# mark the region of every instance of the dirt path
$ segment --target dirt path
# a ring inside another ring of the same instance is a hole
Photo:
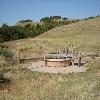
[[[32,62],[32,66],[28,67],[30,69],[33,71],[43,72],[54,73],[62,73],[66,74],[74,72],[76,73],[79,72],[85,72],[87,68],[86,68],[82,66],[79,67],[75,65],[66,67],[44,67],[44,62],[43,61],[39,61],[37,62]]]

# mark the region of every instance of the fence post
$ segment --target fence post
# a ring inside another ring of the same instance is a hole
[[[44,53],[44,57],[45,67],[47,67],[46,55],[46,53]]]
[[[79,52],[78,59],[78,67],[82,66],[81,65],[81,57]]]
[[[67,48],[66,53],[68,54],[69,53],[69,49],[67,45]]]
[[[18,67],[20,70],[20,51],[18,51]]]

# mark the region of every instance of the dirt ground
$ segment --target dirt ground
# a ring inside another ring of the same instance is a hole
[[[44,61],[36,61],[38,62],[33,62],[32,61],[31,66],[27,67],[33,71],[43,72],[52,73],[61,73],[66,74],[74,72],[74,73],[83,72],[84,72],[88,69],[83,66],[77,67],[79,66],[75,65],[64,67],[45,67]]]

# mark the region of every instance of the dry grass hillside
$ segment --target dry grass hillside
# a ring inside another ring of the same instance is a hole
[[[4,84],[0,83],[0,100],[100,100],[100,63],[99,59],[95,60],[96,59],[92,60],[88,63],[83,66],[86,68],[88,68],[86,72],[77,73],[61,74],[60,73],[56,74],[44,73],[34,72],[26,68],[21,68],[26,66],[20,64],[20,71],[16,65],[11,66],[10,71],[7,67],[6,72],[4,75],[4,78],[10,80],[10,83],[5,82]],[[51,30],[37,37],[33,38],[24,39],[20,40],[7,42],[7,45],[8,43],[10,49],[15,52],[19,50],[21,51],[21,57],[30,57],[30,56],[34,57],[38,57],[43,54],[44,51],[49,52],[53,52],[57,50],[58,49],[63,50],[67,45],[71,51],[73,48],[75,51],[79,51],[90,52],[90,51],[95,52],[100,51],[100,17],[91,20],[81,21],[77,23],[71,24],[67,26],[58,27]],[[27,64],[27,67],[31,66]]]
[[[30,54],[33,57],[38,57],[43,54],[44,50],[46,52],[54,52],[58,50],[63,50],[68,46],[70,50],[78,51],[91,52],[99,52],[100,50],[100,17],[95,17],[97,18],[87,20],[83,20],[79,22],[74,23],[69,25],[62,26],[60,27],[54,28],[41,35],[34,38],[31,38],[19,40],[8,42],[9,46],[13,51],[20,50],[24,53],[22,54],[24,58],[29,56]]]

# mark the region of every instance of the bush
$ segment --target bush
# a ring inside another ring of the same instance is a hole
[[[6,49],[4,49],[4,51],[3,49],[1,53],[5,58],[5,59],[9,58],[13,58],[13,53],[10,51]]]

